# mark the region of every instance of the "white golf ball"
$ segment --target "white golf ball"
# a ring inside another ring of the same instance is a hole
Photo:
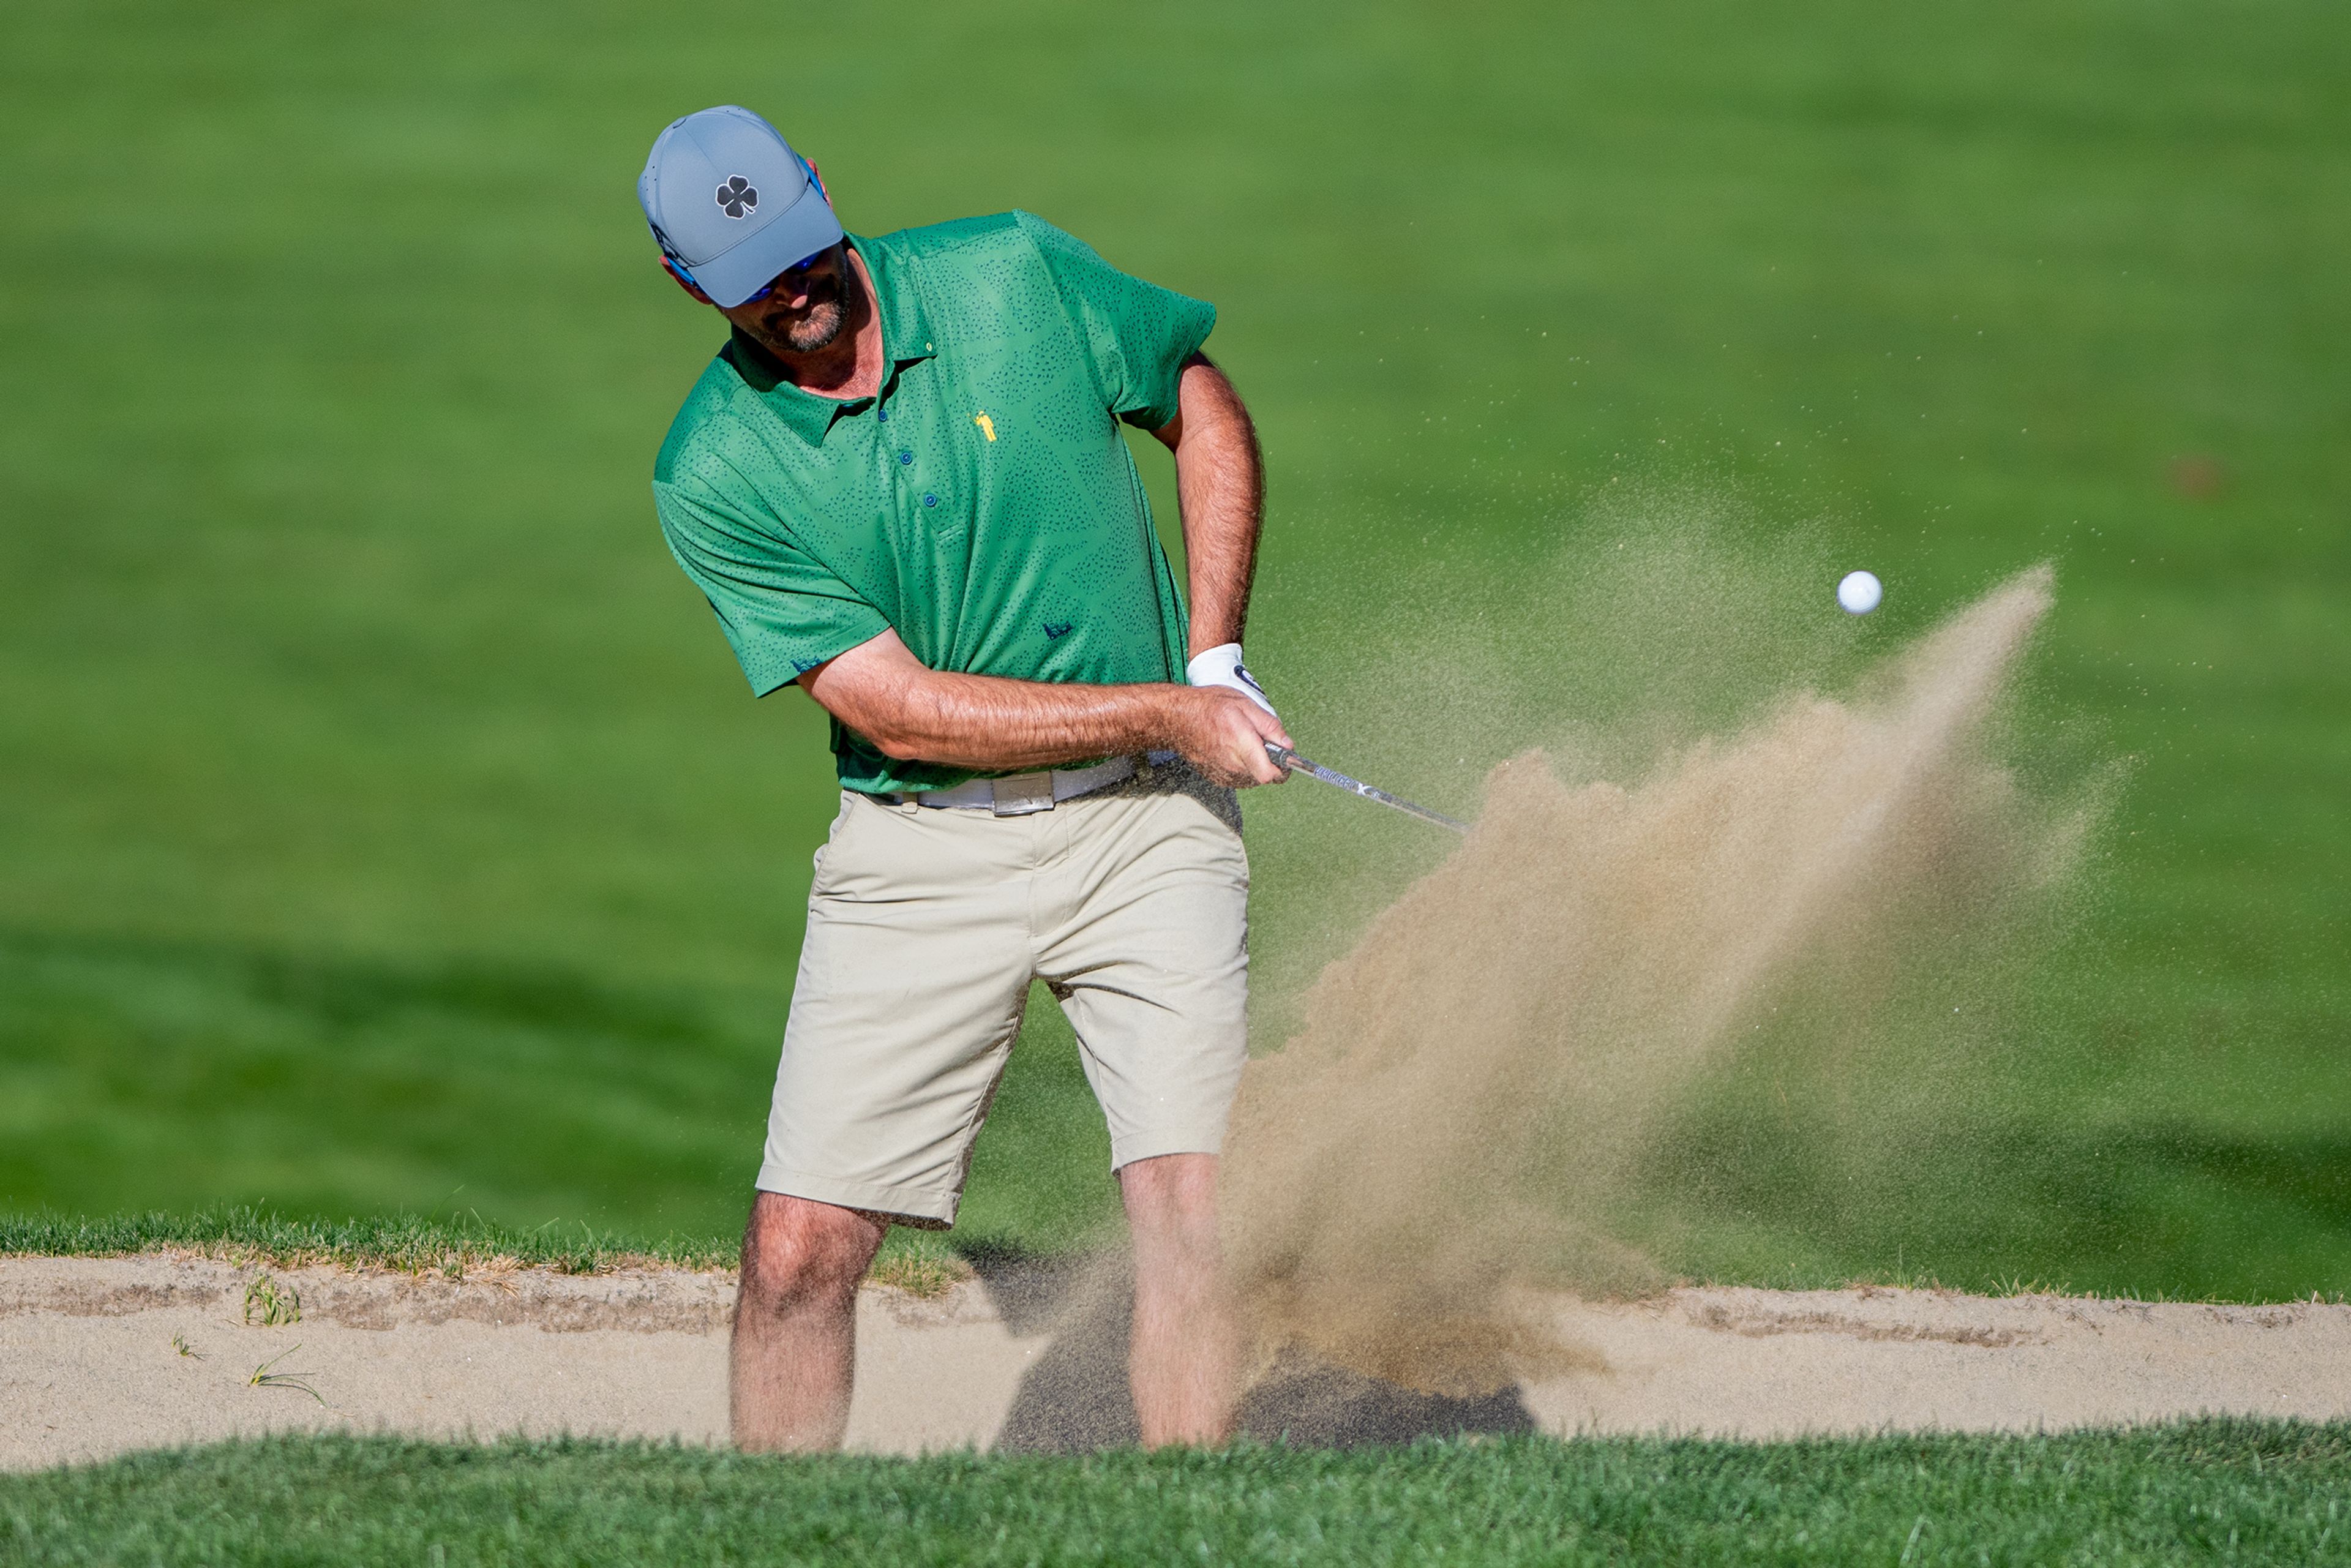
[[[1843,578],[1837,587],[1836,594],[1839,606],[1850,614],[1862,615],[1871,612],[1880,604],[1883,594],[1882,584],[1876,575],[1866,570],[1855,570]]]

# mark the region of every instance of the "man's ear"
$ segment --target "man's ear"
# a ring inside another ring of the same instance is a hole
[[[684,291],[698,302],[716,308],[715,302],[697,286],[679,275],[664,256],[660,262],[663,272]]]

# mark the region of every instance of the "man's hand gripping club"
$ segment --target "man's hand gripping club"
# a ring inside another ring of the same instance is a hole
[[[1291,739],[1269,706],[1228,685],[1193,686],[1157,683],[1113,685],[1043,683],[935,671],[922,664],[893,630],[801,674],[799,682],[828,712],[894,759],[914,759],[986,771],[1042,768],[1091,758],[1173,748],[1215,783],[1234,787],[1277,783],[1288,776],[1266,750],[1269,742],[1289,748]]]

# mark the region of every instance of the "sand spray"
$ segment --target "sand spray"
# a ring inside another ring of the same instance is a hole
[[[1656,1288],[1661,1272],[1610,1224],[1665,1120],[1704,1071],[1741,1051],[1775,999],[1800,989],[1828,1015],[1863,1016],[1917,965],[2043,901],[2079,857],[2090,814],[2034,798],[1999,758],[2001,697],[2053,590],[2047,567],[2017,575],[1868,673],[1841,699],[1801,689],[1763,704],[1727,736],[1665,749],[1626,786],[1605,781],[1624,754],[1568,739],[1511,757],[1489,773],[1474,831],[1379,914],[1304,992],[1288,1043],[1249,1067],[1228,1145],[1223,1197],[1230,1270],[1258,1373],[1299,1354],[1418,1390],[1468,1396],[1587,1358],[1548,1329],[1529,1291],[1544,1287],[1606,1293]]]

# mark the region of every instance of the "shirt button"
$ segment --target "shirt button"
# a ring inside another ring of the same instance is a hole
[[[902,465],[911,465],[914,459],[914,454],[910,451],[902,451],[899,455],[899,460]]]
[[[889,416],[886,409],[877,409],[876,413],[878,422],[886,422]]]
[[[935,507],[938,504],[938,497],[934,494],[925,494],[924,497],[924,503],[926,507]]]

